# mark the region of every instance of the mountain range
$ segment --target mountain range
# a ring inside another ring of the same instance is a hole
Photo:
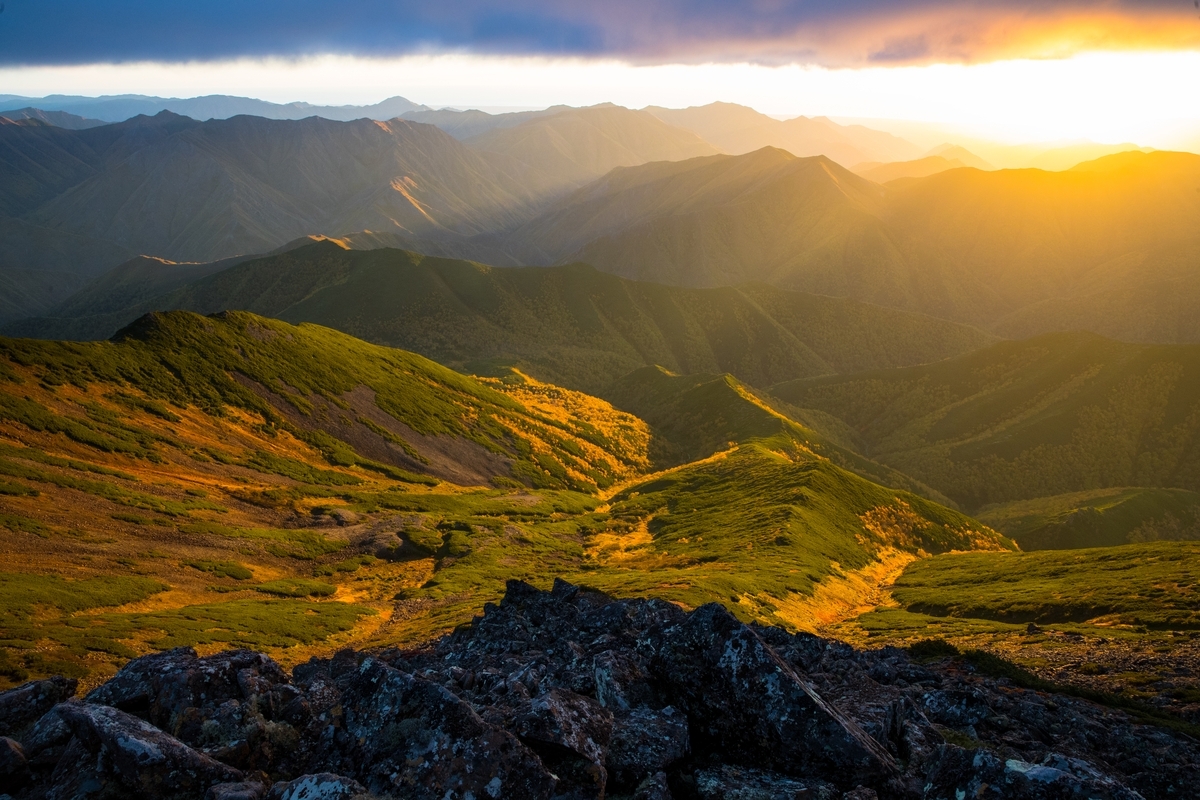
[[[1042,724],[1086,705],[1125,743],[1130,726],[1200,733],[1200,676],[1193,674],[1200,501],[1200,155],[1134,150],[1067,164],[1084,146],[1045,155],[1058,170],[1020,168],[963,140],[909,141],[822,118],[775,119],[730,103],[683,109],[594,106],[494,114],[417,106],[399,97],[374,107],[257,106],[240,98],[193,98],[188,117],[133,96],[59,110],[0,96],[0,197],[0,592],[0,688],[54,674],[119,688],[141,654],[254,647],[280,660],[315,702],[346,676],[348,647],[402,660],[412,684],[488,694],[525,724],[577,730],[580,709],[613,748],[647,708],[646,674],[591,631],[588,651],[553,646],[567,670],[552,695],[543,670],[415,670],[433,636],[463,643],[544,588],[577,628],[628,610],[690,660],[699,642],[727,663],[730,624],[769,662],[813,686],[905,687],[931,716],[930,740],[916,739],[893,695],[863,733],[904,760],[924,750],[956,776],[988,739],[1046,752],[1019,723],[935,684],[934,675],[992,679]],[[221,742],[190,726],[217,760],[291,750],[278,729],[220,704]],[[1039,782],[1038,799],[1084,769],[1071,750],[1009,772]],[[606,784],[547,746],[544,762],[596,797]],[[270,714],[310,722],[296,695],[271,693]],[[675,796],[725,796],[671,772]],[[721,622],[682,639],[665,618]],[[1135,747],[1128,776],[1172,749]],[[870,645],[871,673],[849,647],[801,631]],[[543,665],[515,622],[503,636]],[[741,766],[731,786],[777,779]],[[0,774],[24,756],[6,739]],[[95,125],[135,107],[156,113]],[[1050,690],[1079,697],[1049,706]]]
[[[619,401],[647,419],[586,395],[512,373],[493,379],[465,376],[412,353],[372,345],[317,325],[292,325],[237,311],[210,316],[174,312],[144,316],[108,342],[77,343],[0,339],[0,546],[6,558],[21,558],[23,573],[0,572],[0,587],[21,587],[0,611],[7,637],[0,647],[0,681],[61,667],[85,678],[143,649],[201,643],[324,646],[332,637],[381,643],[417,640],[466,620],[512,576],[534,580],[547,570],[582,577],[608,592],[649,591],[692,606],[744,596],[743,618],[796,626],[795,611],[824,579],[913,559],[918,552],[1011,549],[1011,542],[959,512],[911,493],[879,485],[837,465],[817,434],[781,414],[731,377],[681,378],[650,367],[623,378]],[[31,576],[44,569],[67,571],[85,583],[56,594],[36,616],[27,614]],[[92,617],[83,629],[71,626],[74,611],[153,597],[152,612],[134,609]],[[133,573],[115,582],[86,583],[114,557]],[[153,643],[131,642],[129,637],[153,631]]]
[[[890,162],[910,160],[921,155],[919,148],[897,136],[857,125],[843,126],[823,117],[798,117],[784,121],[760,113],[748,107],[730,103],[714,103],[704,106],[676,109],[649,107],[647,111],[667,123],[695,133],[726,154],[739,155],[770,147],[782,149],[800,157],[821,155],[848,167],[866,161]]]
[[[572,195],[510,234],[507,251],[523,263],[558,263],[578,260],[628,277],[688,285],[711,286],[754,280],[796,290],[851,297],[971,323],[1011,336],[1082,327],[1125,340],[1200,341],[1195,289],[1185,283],[1200,237],[1195,221],[1200,210],[1200,156],[1187,153],[1121,153],[1063,171],[955,169],[882,187],[821,158],[799,159],[781,150],[766,149],[741,156],[720,156],[618,170]]]
[[[65,112],[106,122],[122,122],[140,115],[153,116],[165,111],[199,120],[224,119],[240,115],[251,115],[272,119],[299,119],[314,116],[343,121],[362,119],[390,120],[408,112],[429,110],[426,106],[396,96],[371,105],[324,106],[301,102],[281,104],[245,97],[218,95],[188,98],[165,98],[131,94],[96,97],[57,95],[36,98],[0,94],[0,115],[6,115],[9,109],[34,108],[49,112]]]
[[[547,268],[496,268],[391,249],[349,250],[344,242],[302,240],[279,254],[253,259],[237,258],[210,264],[177,264],[139,257],[106,274],[56,311],[59,316],[10,324],[9,333],[44,338],[104,339],[147,312],[180,309],[206,313],[238,308],[294,322],[316,322],[377,343],[413,350],[448,365],[486,370],[489,363],[515,365],[540,379],[596,393],[627,372],[646,364],[686,373],[728,373],[759,387],[793,378],[924,363],[972,351],[995,340],[977,329],[920,315],[843,299],[776,290],[764,285],[695,289],[627,280],[581,264]]]

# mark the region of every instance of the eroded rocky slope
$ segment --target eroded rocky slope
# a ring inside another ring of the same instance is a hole
[[[204,798],[208,800],[378,798],[847,798],[1148,798],[1189,796],[1200,775],[1200,754],[1195,740],[1077,699],[1026,691],[974,673],[959,661],[919,665],[898,649],[863,651],[812,636],[744,625],[715,603],[690,612],[657,600],[618,600],[558,581],[549,593],[512,581],[503,602],[425,650],[346,652],[298,666],[290,677],[270,658],[245,650],[200,657],[186,647],[137,659],[83,699],[71,699],[75,684],[62,678],[29,683],[0,697],[0,784],[18,798]]]

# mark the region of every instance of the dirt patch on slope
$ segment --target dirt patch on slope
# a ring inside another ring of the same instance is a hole
[[[325,432],[347,443],[364,457],[416,473],[426,474],[464,486],[488,484],[494,476],[511,476],[512,458],[488,450],[476,442],[449,435],[423,435],[380,409],[375,402],[375,392],[367,386],[360,386],[342,395],[343,407],[320,395],[308,395],[303,398],[312,408],[312,414],[303,414],[283,396],[246,376],[237,374],[235,379],[269,402],[276,411],[294,425],[304,430]]]

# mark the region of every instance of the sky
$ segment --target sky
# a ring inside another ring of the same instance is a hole
[[[1013,142],[1080,139],[1168,146],[1200,134],[1200,11],[1197,0],[990,0],[604,0],[346,0],[336,3],[291,0],[0,0],[0,94],[148,94],[179,97],[223,93],[286,101],[363,105],[397,94],[434,107],[542,107],[558,103],[686,106],[721,100],[744,103],[770,114],[925,120],[957,125],[975,134]]]

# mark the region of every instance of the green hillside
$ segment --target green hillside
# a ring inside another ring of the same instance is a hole
[[[918,494],[944,504],[953,505],[946,497],[906,475],[863,457],[841,443],[838,436],[818,432],[812,427],[807,414],[760,393],[729,375],[675,375],[658,366],[642,368],[621,378],[605,391],[604,397],[616,407],[634,415],[650,426],[651,436],[649,453],[652,467],[669,467],[709,457],[742,442],[780,438],[796,443],[812,453],[873,482]]]
[[[44,386],[126,385],[144,394],[148,401],[198,407],[214,415],[229,406],[260,417],[265,427],[285,430],[319,449],[332,464],[378,466],[385,475],[395,468],[467,484],[506,480],[537,486],[590,489],[609,485],[622,473],[620,447],[587,423],[539,418],[509,396],[415,354],[375,346],[314,324],[297,327],[236,311],[205,318],[185,311],[145,316],[110,342],[66,343],[31,340],[0,340],[0,355],[33,371]],[[45,430],[57,430],[85,443],[116,441],[112,448],[129,447],[101,413],[98,419],[49,416],[37,403],[5,393],[3,418],[22,423],[33,420]],[[606,451],[607,459],[582,451],[579,439]]]
[[[1200,539],[1200,494],[1178,489],[1112,488],[1015,502],[985,507],[976,515],[984,522],[1013,539],[1025,550],[1060,549],[1105,546],[1163,540]]]
[[[494,364],[514,364],[544,380],[594,392],[640,365],[659,364],[678,372],[729,372],[752,384],[763,385],[791,378],[934,361],[974,349],[993,340],[978,330],[921,316],[844,300],[787,292],[760,286],[698,290],[629,281],[581,265],[553,268],[491,268],[468,262],[428,257],[399,250],[347,250],[333,241],[319,241],[290,251],[245,262],[210,275],[211,267],[139,260],[83,292],[62,309],[63,318],[30,321],[12,328],[16,333],[52,338],[103,338],[129,320],[151,310],[180,308],[206,313],[234,308],[297,322],[316,322],[367,340],[412,350],[452,366],[487,371]],[[201,277],[160,295],[144,291],[148,283],[180,279],[188,271],[201,271]]]
[[[1017,342],[1005,342],[934,365],[791,382],[770,388],[771,393],[798,407],[819,409],[839,418],[859,435],[864,454],[932,486],[967,508],[1090,490],[1134,486],[1200,490],[1200,347],[1189,345],[1139,345],[1116,342],[1090,334],[1052,334]]]
[[[738,419],[717,412],[717,420],[692,420],[731,437],[716,454],[697,448],[693,454],[708,456],[624,485],[602,505],[582,502],[576,515],[553,522],[527,518],[518,526],[499,527],[502,502],[487,512],[476,501],[454,504],[419,495],[394,497],[392,507],[417,513],[420,527],[404,533],[415,541],[427,541],[430,529],[462,532],[434,535],[432,547],[440,556],[431,579],[419,589],[404,592],[406,602],[434,602],[433,618],[450,625],[480,603],[499,598],[498,581],[513,576],[544,586],[549,572],[621,596],[657,596],[694,608],[708,602],[721,602],[741,618],[812,630],[822,610],[834,617],[847,610],[835,603],[832,611],[816,593],[824,582],[872,587],[884,575],[916,557],[955,550],[1008,550],[1012,542],[967,516],[907,492],[886,488],[849,472],[806,446],[800,426],[766,424],[746,410]],[[696,397],[684,390],[678,406]]]
[[[639,397],[651,424],[600,399],[508,371],[503,378],[472,379],[414,354],[373,345],[313,324],[295,326],[237,311],[207,317],[172,311],[145,317],[107,343],[0,339],[0,553],[12,571],[0,575],[0,684],[56,673],[98,681],[133,655],[179,645],[259,647],[290,664],[345,646],[419,643],[470,619],[514,577],[544,585],[558,575],[623,594],[648,594],[687,603],[723,602],[744,618],[812,628],[814,607],[831,620],[847,615],[856,599],[920,554],[966,549],[1004,549],[1009,542],[971,518],[900,489],[887,488],[837,466],[838,452],[727,375],[696,381],[649,369],[626,383],[649,386]],[[669,463],[658,458],[656,439],[676,447]],[[673,426],[673,413],[685,410],[690,429]],[[821,587],[840,586],[832,603]]]
[[[1196,609],[1198,599],[1194,574],[1200,555],[1200,544],[1163,542],[1098,549],[999,554],[946,554],[911,564],[897,581],[892,594],[905,611],[926,616],[1016,624],[1090,623],[1094,626],[1142,626],[1173,630],[1194,630],[1200,622]]]

